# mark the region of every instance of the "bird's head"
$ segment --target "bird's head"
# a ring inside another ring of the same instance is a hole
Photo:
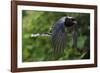
[[[65,25],[66,27],[70,27],[77,24],[77,22],[75,18],[73,17],[69,17],[68,15],[65,19]]]

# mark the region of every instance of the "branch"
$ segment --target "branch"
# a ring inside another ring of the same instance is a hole
[[[45,33],[41,34],[37,33],[38,34],[31,34],[31,37],[35,37],[44,36],[51,36],[51,33]]]

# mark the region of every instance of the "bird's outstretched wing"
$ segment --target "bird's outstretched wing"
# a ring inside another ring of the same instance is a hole
[[[66,46],[66,42],[67,34],[65,33],[65,29],[64,24],[59,23],[61,24],[56,25],[58,24],[55,25],[52,31],[52,44],[53,48],[54,56],[56,56],[56,58],[57,58],[61,57],[64,53],[64,50]]]

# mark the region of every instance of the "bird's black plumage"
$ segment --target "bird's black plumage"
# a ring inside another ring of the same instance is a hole
[[[57,21],[54,25],[52,32],[52,44],[54,51],[53,49],[54,53],[54,54],[57,58],[63,55],[64,54],[64,50],[66,46],[67,41],[66,43],[67,39],[67,34],[65,30],[67,27],[72,27],[75,23],[76,25],[76,21],[75,18],[71,17],[63,17]]]

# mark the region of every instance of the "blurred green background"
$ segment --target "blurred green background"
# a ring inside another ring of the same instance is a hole
[[[22,58],[23,62],[27,62],[40,61],[52,61],[53,59],[52,60],[53,56],[52,53],[53,49],[51,45],[51,37],[49,36],[45,36],[31,37],[32,34],[42,33],[46,33],[51,32],[52,29],[51,28],[56,22],[57,21],[62,17],[65,16],[72,16],[76,18],[78,22],[79,27],[78,30],[79,28],[78,37],[78,45],[77,45],[79,50],[80,51],[78,51],[73,48],[72,47],[72,42],[71,38],[72,38],[70,35],[72,33],[66,33],[70,36],[68,36],[67,40],[69,40],[66,42],[70,42],[65,46],[67,46],[65,50],[64,51],[64,56],[61,57],[57,60],[66,60],[83,59],[88,59],[90,58],[89,54],[90,46],[90,14],[88,13],[73,13],[61,12],[39,11],[27,10],[23,10],[22,13]]]

